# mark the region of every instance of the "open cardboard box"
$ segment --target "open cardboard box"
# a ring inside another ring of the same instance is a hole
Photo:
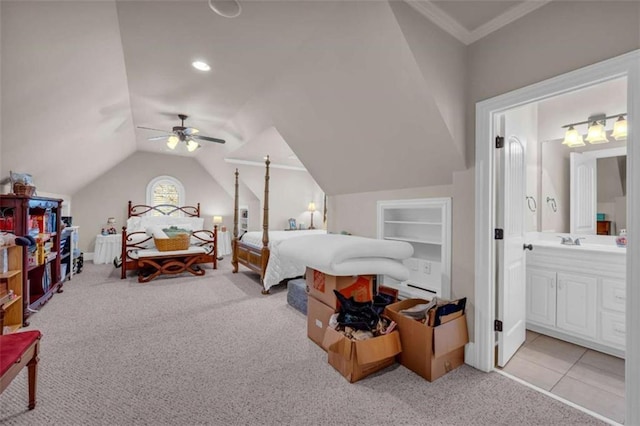
[[[309,295],[315,298],[335,310],[338,308],[338,301],[333,291],[334,289],[339,291],[346,297],[353,296],[355,301],[368,301],[372,299],[373,295],[373,275],[359,276],[335,276],[324,273],[308,267],[305,274]]]
[[[359,341],[353,341],[340,332],[328,327],[325,332],[323,344],[328,353],[328,362],[351,383],[355,382],[373,373],[392,365],[395,361],[395,356],[401,352],[401,342],[398,332],[394,331],[389,334]]]
[[[323,341],[325,333],[330,317],[335,313],[335,309],[326,305],[312,296],[309,296],[307,302],[307,336],[326,351],[327,349],[323,345]]]
[[[433,381],[464,363],[464,347],[468,340],[466,317],[461,311],[442,318],[442,324],[436,327],[429,326],[399,313],[399,311],[410,308],[418,304],[429,303],[424,299],[406,299],[387,306],[384,311],[386,316],[397,323],[403,351],[399,356],[400,363],[429,381]]]

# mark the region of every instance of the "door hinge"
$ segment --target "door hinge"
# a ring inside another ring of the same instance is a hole
[[[503,331],[503,325],[502,321],[498,320],[494,320],[494,331],[501,332]]]
[[[495,147],[498,148],[503,148],[504,146],[504,137],[500,136],[496,136],[495,141]]]
[[[503,231],[504,230],[500,228],[496,228],[495,230],[494,228],[494,239],[497,240],[503,240],[504,235]]]

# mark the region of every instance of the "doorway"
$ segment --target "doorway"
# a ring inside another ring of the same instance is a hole
[[[470,364],[484,371],[492,371],[494,363],[494,344],[495,340],[494,323],[496,308],[496,292],[494,284],[496,280],[496,253],[493,240],[496,217],[495,201],[496,197],[493,178],[495,168],[492,125],[496,116],[506,110],[599,83],[626,76],[628,80],[628,119],[630,123],[639,122],[640,102],[638,95],[640,91],[640,51],[636,51],[521,89],[478,103],[476,110],[476,251],[475,267],[476,273],[475,300],[476,304],[474,341],[467,351]],[[640,198],[634,195],[633,182],[640,182],[640,150],[634,150],[634,135],[632,130],[628,137],[627,179],[628,191],[627,225],[630,243],[627,249],[627,258],[633,259],[637,249],[634,245],[634,237],[640,235]],[[631,402],[640,399],[640,333],[626,332],[626,422],[633,424],[640,422],[640,408]],[[626,288],[626,319],[627,331],[640,330],[640,313],[631,307],[640,304],[640,290],[628,284],[640,278],[640,265],[627,261]]]

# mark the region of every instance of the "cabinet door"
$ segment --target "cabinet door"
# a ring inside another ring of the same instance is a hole
[[[579,334],[586,337],[592,338],[596,338],[596,325],[597,309],[596,305],[597,285],[597,278],[567,273],[557,273],[557,327],[563,330]]]
[[[528,322],[555,327],[556,321],[556,273],[547,270],[530,267],[526,271],[527,301],[527,308],[526,317]]]

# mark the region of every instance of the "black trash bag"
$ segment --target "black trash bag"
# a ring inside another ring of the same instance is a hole
[[[338,291],[337,290],[333,290],[340,303],[340,307],[339,314],[336,321],[342,326],[349,327],[359,330],[371,331],[375,330],[379,321],[379,314],[374,310],[372,302],[357,302],[351,297],[347,298]]]
[[[394,296],[382,293],[374,295],[373,302],[372,306],[374,310],[378,315],[382,315],[386,306],[390,304],[395,302],[396,298]]]

